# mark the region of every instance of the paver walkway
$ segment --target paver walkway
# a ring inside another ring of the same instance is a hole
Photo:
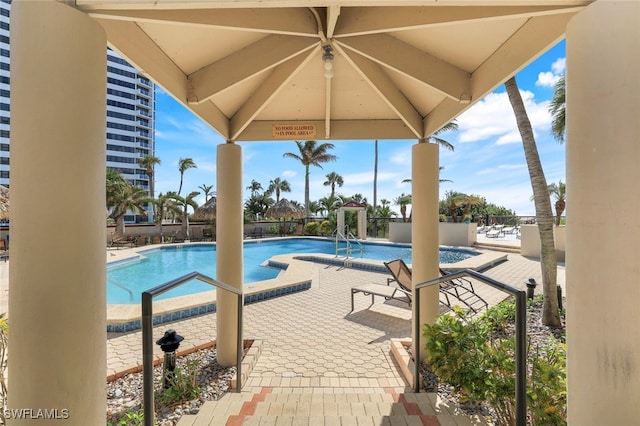
[[[411,310],[405,305],[379,301],[367,310],[371,299],[357,294],[354,312],[350,312],[350,287],[366,283],[385,284],[388,275],[314,263],[312,289],[258,303],[247,305],[244,312],[244,338],[262,340],[262,352],[242,390],[248,400],[267,389],[274,393],[320,393],[325,394],[354,393],[361,394],[382,393],[403,394],[408,388],[389,354],[390,338],[410,337],[411,331]],[[111,334],[108,339],[108,375],[141,364],[141,331],[120,335]],[[154,330],[154,340],[160,338],[166,329],[173,328],[186,339],[180,349],[201,344],[215,339],[216,333],[215,313],[158,326]],[[524,289],[526,280],[531,277],[541,282],[540,262],[509,253],[507,261],[483,273],[489,276],[510,285]],[[484,285],[476,285],[476,291],[492,305],[507,297],[499,291]],[[564,286],[564,268],[560,266],[558,276],[559,283]],[[461,424],[455,422],[451,423],[440,419],[440,424]]]

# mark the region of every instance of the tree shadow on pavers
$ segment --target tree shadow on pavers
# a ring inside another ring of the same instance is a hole
[[[362,310],[347,314],[344,319],[366,327],[378,330],[385,334],[369,342],[369,344],[380,343],[388,340],[392,338],[402,338],[411,335],[411,322],[410,318],[403,318],[385,313],[380,312],[373,310]]]

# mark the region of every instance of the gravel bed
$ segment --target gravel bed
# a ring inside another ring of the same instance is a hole
[[[176,359],[176,367],[183,368],[187,362],[196,361],[200,364],[196,378],[196,384],[202,391],[198,399],[177,403],[171,406],[161,406],[156,402],[155,412],[157,425],[164,426],[174,426],[183,415],[197,414],[204,402],[217,400],[230,390],[230,382],[236,371],[236,367],[222,367],[216,362],[216,349],[204,349]],[[124,376],[107,384],[107,421],[116,424],[124,413],[141,411],[143,399],[143,373],[132,373]],[[162,365],[154,368],[154,380],[156,392],[161,388]]]

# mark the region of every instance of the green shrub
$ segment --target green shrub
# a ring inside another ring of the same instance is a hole
[[[515,338],[504,333],[509,323],[513,323],[515,316],[515,304],[511,302],[504,303],[489,309],[482,317],[475,319],[459,308],[454,309],[454,314],[441,316],[435,324],[423,326],[426,343],[426,360],[439,378],[452,386],[462,402],[482,402],[495,409],[498,425],[512,425],[515,421]],[[566,350],[563,344],[552,339],[542,348],[529,349],[527,355],[528,368],[527,381],[527,405],[531,425],[566,425]]]
[[[144,426],[144,416],[142,410],[136,411],[129,411],[122,414],[119,418],[117,423],[113,423],[109,422],[108,426]]]
[[[196,382],[196,378],[199,368],[199,361],[187,361],[183,368],[177,367],[172,374],[165,372],[165,379],[170,383],[168,387],[156,392],[156,400],[159,404],[168,405],[183,401],[195,399],[200,395],[201,391]]]
[[[481,319],[480,322],[484,323],[492,333],[501,332],[505,331],[508,325],[515,323],[516,309],[515,304],[510,301],[504,301],[486,310]]]

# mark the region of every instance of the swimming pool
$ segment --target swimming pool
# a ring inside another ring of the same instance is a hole
[[[142,252],[139,260],[109,265],[107,269],[107,304],[136,304],[140,302],[142,292],[191,272],[196,271],[215,278],[216,272],[215,244],[187,245],[167,246]],[[244,243],[244,283],[250,283],[275,278],[281,270],[260,266],[271,257],[279,254],[298,253],[316,253],[335,254],[334,242],[329,240],[306,238],[293,238],[268,241],[264,240],[248,241]],[[400,258],[411,264],[411,246],[406,244],[384,244],[368,242],[363,244],[363,258],[384,261]],[[205,291],[212,290],[211,286],[197,281],[193,281],[160,296],[154,299],[163,299]],[[470,250],[444,248],[440,247],[440,263],[454,263],[478,254]],[[353,255],[359,257],[359,253]]]

